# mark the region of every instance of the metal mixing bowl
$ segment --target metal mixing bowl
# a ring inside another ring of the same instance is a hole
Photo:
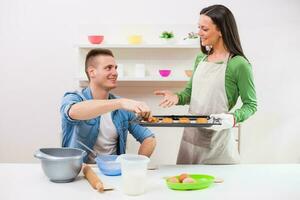
[[[40,159],[43,171],[50,180],[51,181],[60,183],[64,183],[73,181],[77,176],[81,170],[83,159],[86,154],[86,152],[80,149],[72,148],[40,148],[34,155],[35,157]]]

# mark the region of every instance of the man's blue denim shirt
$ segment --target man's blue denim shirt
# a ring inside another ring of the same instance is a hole
[[[74,120],[70,118],[69,114],[69,110],[73,104],[83,101],[93,99],[90,88],[89,87],[82,90],[83,91],[68,92],[64,95],[61,106],[60,111],[62,118],[62,147],[68,147],[79,148],[84,150],[86,149],[76,142],[76,140],[79,140],[85,144],[90,148],[93,149],[99,133],[99,128],[100,116],[96,118],[88,120]],[[141,143],[147,138],[155,135],[150,131],[150,130],[137,124],[128,123],[135,118],[135,114],[131,112],[121,109],[112,112],[112,120],[116,128],[118,136],[117,155],[124,154],[126,150],[126,143],[128,131],[132,134],[135,139]],[[109,99],[113,99],[118,98],[112,94],[109,94]],[[84,160],[86,161],[87,155]]]

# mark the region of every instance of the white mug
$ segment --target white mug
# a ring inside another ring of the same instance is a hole
[[[145,77],[145,73],[146,69],[145,68],[145,64],[136,64],[135,67],[135,77],[140,78],[144,78]]]

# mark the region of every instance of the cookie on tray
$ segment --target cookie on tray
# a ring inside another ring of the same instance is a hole
[[[201,118],[197,118],[196,122],[199,123],[203,124],[204,123],[208,123],[208,122],[207,118],[202,118],[204,117]]]
[[[190,122],[189,118],[184,117],[180,117],[182,118],[179,118],[179,123],[190,123]]]
[[[173,123],[173,119],[168,117],[166,117],[162,119],[162,123]]]
[[[147,121],[151,123],[158,123],[159,122],[159,118],[155,117],[149,117]]]

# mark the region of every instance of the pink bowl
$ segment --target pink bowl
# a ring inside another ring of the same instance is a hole
[[[90,35],[89,34],[88,39],[91,44],[99,44],[103,41],[104,37],[103,35]]]
[[[170,75],[171,71],[172,70],[159,70],[159,74],[163,77],[168,77]]]

